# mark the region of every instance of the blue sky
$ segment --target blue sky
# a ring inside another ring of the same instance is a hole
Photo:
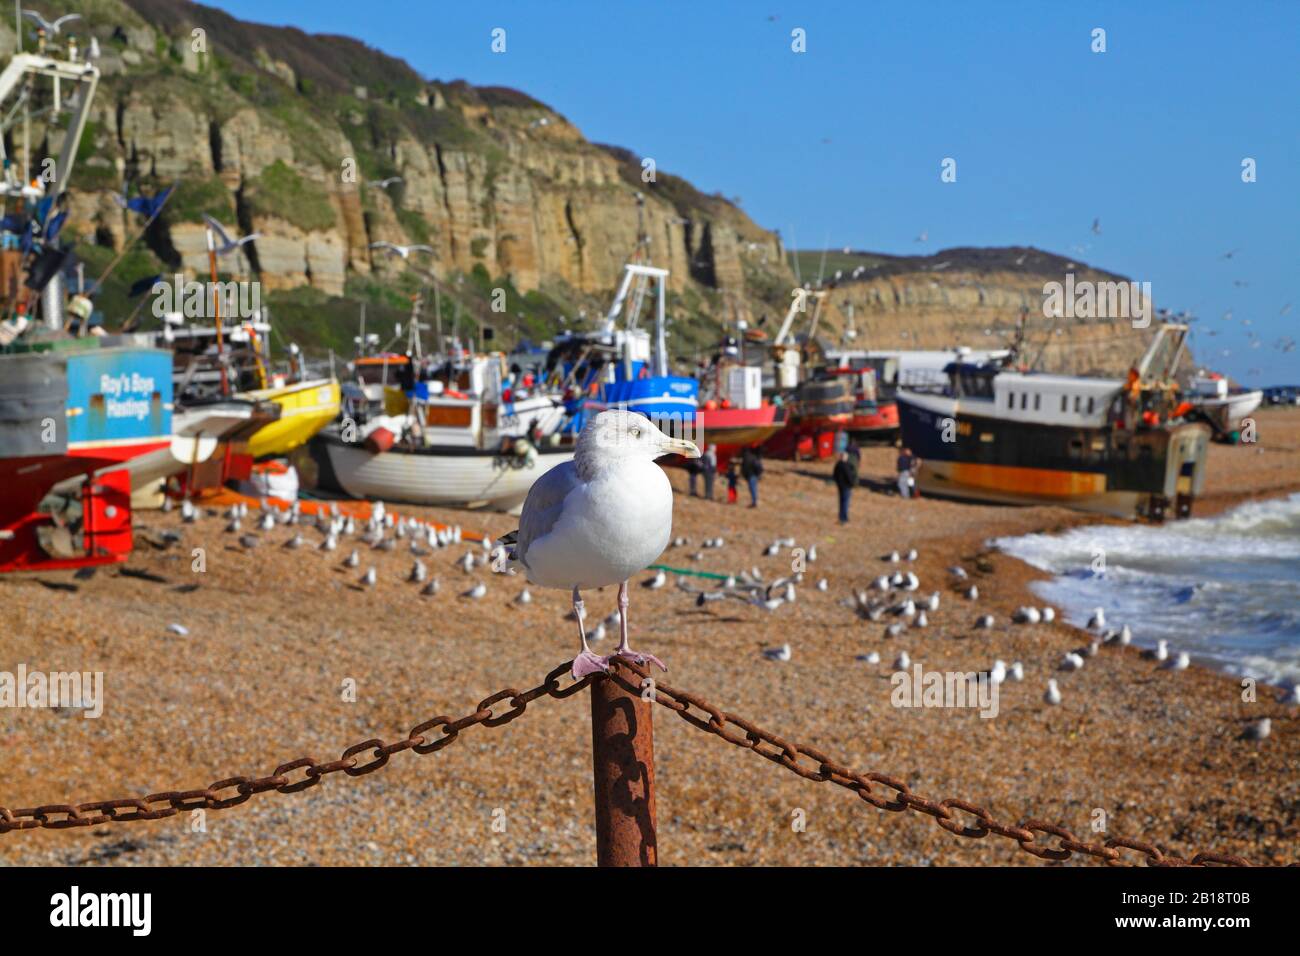
[[[1197,356],[1254,385],[1300,381],[1300,349],[1283,354],[1278,340],[1300,337],[1300,2],[961,2],[751,3],[672,0],[437,3],[391,0],[367,4],[338,0],[217,0],[214,4],[243,19],[353,36],[404,60],[429,78],[516,87],[565,114],[590,140],[626,146],[707,191],[738,198],[752,218],[803,248],[829,246],[908,254],[959,245],[1033,245],[1150,283],[1158,305],[1197,313]],[[951,156],[957,163],[957,182],[940,182],[941,162]],[[1241,163],[1248,156],[1257,163],[1257,182],[1243,184]],[[506,53],[491,52],[491,31],[506,29]],[[805,30],[806,53],[792,52],[791,30]],[[1106,52],[1092,52],[1094,27],[1106,30]]]

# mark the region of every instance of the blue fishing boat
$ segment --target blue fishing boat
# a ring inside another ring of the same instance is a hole
[[[669,270],[628,262],[616,297],[599,331],[571,333],[558,340],[547,359],[548,373],[565,387],[568,432],[579,433],[589,416],[609,408],[625,408],[645,415],[670,434],[683,435],[695,427],[699,384],[693,377],[669,375],[666,342],[665,289]],[[641,327],[640,314],[648,297],[653,295],[655,301],[653,331]]]

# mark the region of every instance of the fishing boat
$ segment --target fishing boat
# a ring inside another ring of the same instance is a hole
[[[546,470],[572,458],[572,442],[559,434],[566,415],[560,393],[540,386],[529,387],[513,379],[502,353],[473,354],[453,342],[447,356],[426,363],[422,358],[408,366],[421,379],[387,387],[384,413],[373,413],[364,422],[342,421],[324,430],[291,457],[304,485],[315,490],[389,501],[510,511],[520,508],[533,482]]]
[[[699,372],[699,403],[696,414],[697,431],[703,443],[716,446],[719,465],[725,467],[726,461],[743,448],[761,445],[785,426],[785,409],[764,397],[762,389],[763,370],[760,364],[750,364],[746,361],[742,339],[729,335],[723,338],[721,345],[709,364]],[[737,326],[742,333],[746,330],[744,322],[738,319]]]
[[[4,240],[0,258],[0,504],[0,570],[50,570],[123,561],[132,548],[131,498],[144,461],[172,456],[170,355],[132,336],[110,336],[90,325],[91,303],[85,295],[66,296],[72,249],[59,234],[67,215],[62,202],[71,179],[100,74],[95,64],[80,60],[71,37],[62,53],[41,33],[36,51],[15,53],[0,74],[0,102],[4,116],[3,171],[0,186],[6,210],[0,225]],[[41,161],[30,134],[33,116],[48,128],[60,127],[59,154]],[[50,175],[31,178],[29,165],[38,162]],[[9,157],[10,135],[21,162]]]
[[[897,390],[902,442],[923,460],[916,482],[924,493],[1011,504],[1053,504],[1123,517],[1163,518],[1171,507],[1176,517],[1186,517],[1202,487],[1210,428],[1189,418],[1191,405],[1179,399],[1173,378],[1184,349],[1186,325],[1163,325],[1127,379],[1077,377],[1018,370],[1007,363],[954,361],[946,367],[946,384],[933,386],[915,385]]]
[[[645,415],[670,434],[683,435],[695,427],[700,384],[693,377],[669,374],[666,340],[665,296],[668,270],[633,261],[626,263],[617,293],[600,329],[593,331],[573,332],[558,338],[547,359],[546,371],[549,382],[564,390],[569,419],[566,428],[572,435],[580,431],[589,417],[608,408],[623,408]],[[653,297],[653,332],[641,326],[641,314],[647,297]]]
[[[847,427],[854,415],[854,397],[849,382],[826,369],[825,355],[817,335],[828,290],[798,289],[782,323],[767,349],[772,368],[772,391],[785,409],[785,426],[767,441],[763,449],[774,458],[818,459],[833,456],[838,433]],[[806,333],[794,333],[795,321],[802,315],[809,315]]]
[[[1240,440],[1240,429],[1244,419],[1256,410],[1265,398],[1263,389],[1248,390],[1241,388],[1232,388],[1227,378],[1219,374],[1202,370],[1192,377],[1186,394],[1188,399],[1214,430],[1215,437],[1225,442],[1233,444]]]

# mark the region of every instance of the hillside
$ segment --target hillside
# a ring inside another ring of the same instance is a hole
[[[123,292],[132,281],[159,271],[207,272],[202,213],[259,239],[223,264],[232,275],[260,278],[281,334],[313,350],[350,354],[360,302],[367,301],[369,319],[377,329],[404,319],[421,279],[397,258],[369,247],[374,241],[429,244],[436,254],[421,261],[441,282],[444,328],[466,316],[495,328],[500,342],[545,338],[606,309],[623,263],[635,247],[640,213],[654,263],[671,268],[672,348],[683,357],[710,347],[726,321],[784,314],[795,279],[778,235],[757,225],[735,205],[661,169],[652,183],[643,183],[640,157],[624,148],[590,143],[562,114],[516,90],[423,78],[405,63],[351,39],[241,22],[218,10],[178,0],[64,0],[58,10],[84,16],[64,33],[98,39],[103,80],[81,150],[66,236],[76,236],[88,278],[97,276],[134,229],[112,197],[127,182],[132,193],[180,183],[163,216],[107,282],[98,300],[111,328],[131,307]],[[865,255],[876,264],[859,280],[841,282],[837,303],[856,302],[858,324],[885,346],[913,330],[922,345],[1006,325],[1035,294],[1031,272],[949,270],[937,277],[922,260]],[[15,40],[11,21],[0,24],[0,53],[12,51]],[[505,313],[489,311],[489,296],[496,287],[506,291]],[[56,142],[62,131],[37,123],[33,135]],[[838,305],[828,318],[832,332],[845,321]],[[384,188],[375,182],[394,175],[403,180]]]

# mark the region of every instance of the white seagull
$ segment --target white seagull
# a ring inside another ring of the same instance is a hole
[[[67,22],[81,19],[81,15],[76,13],[60,16],[52,22],[48,21],[38,12],[34,10],[22,10],[23,15],[30,19],[43,31],[47,34],[53,36],[59,35],[62,25]]]
[[[1056,706],[1061,703],[1062,697],[1055,679],[1049,679],[1046,691],[1044,695],[1044,702],[1050,706]]]
[[[385,189],[394,184],[403,182],[402,176],[391,176],[380,180],[367,181],[367,186]]]
[[[377,241],[370,244],[371,249],[381,248],[387,250],[390,254],[398,256],[404,260],[408,260],[412,252],[424,252],[432,254],[436,251],[430,246],[421,244],[409,245],[402,245],[387,241]]]
[[[219,256],[224,256],[259,238],[260,233],[252,233],[238,239],[232,240],[220,223],[205,213],[203,218],[211,233],[217,239],[215,252]]]
[[[663,434],[646,416],[622,410],[606,410],[591,419],[580,434],[573,459],[550,470],[532,485],[521,513],[519,529],[500,539],[510,550],[510,562],[524,568],[532,585],[570,590],[578,622],[581,649],[571,665],[574,679],[599,671],[607,671],[612,657],[623,657],[668,669],[657,657],[630,649],[628,642],[628,579],[660,556],[671,539],[673,487],[655,459],[672,453],[698,459],[701,453],[695,443]],[[607,586],[617,584],[620,616],[620,643],[613,655],[601,658],[590,651],[581,619],[581,590]]]

